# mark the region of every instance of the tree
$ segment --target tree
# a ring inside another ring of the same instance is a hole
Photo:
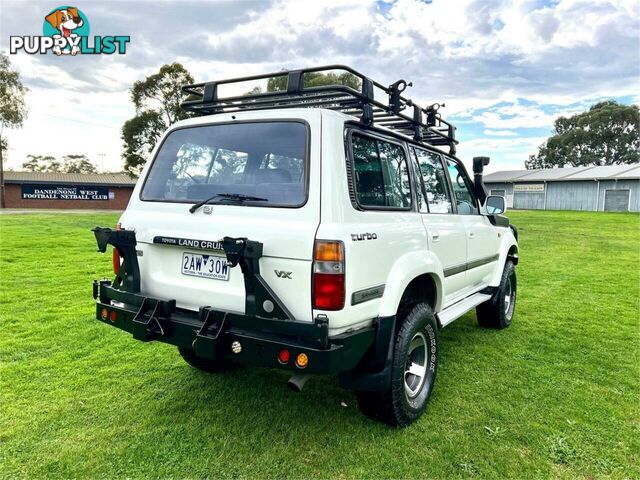
[[[25,170],[35,172],[61,172],[62,168],[61,163],[57,161],[55,157],[51,156],[36,155],[28,154],[27,157],[27,161],[22,164],[22,168]]]
[[[350,87],[357,91],[361,91],[361,79],[357,76],[348,72],[344,72],[340,74],[332,72],[325,73],[319,72],[311,72],[303,74],[303,87],[311,87],[331,85],[342,85]],[[288,75],[281,75],[268,79],[266,92],[285,91],[287,87]],[[254,87],[247,95],[259,93],[263,91],[261,87]]]
[[[180,104],[186,99],[186,95],[182,92],[181,87],[194,81],[190,73],[179,63],[174,63],[169,65],[163,65],[158,72],[141,81],[135,82],[131,90],[131,99],[136,109],[136,116],[125,122],[122,128],[122,139],[124,143],[124,151],[123,155],[126,171],[130,174],[135,175],[139,173],[163,131],[169,126],[177,121],[188,117],[189,113],[180,108]]]
[[[4,54],[0,52],[0,208],[5,208],[5,191],[4,178],[3,153],[8,147],[8,141],[3,135],[4,128],[17,128],[21,127],[27,114],[27,110],[24,99],[27,89],[22,85],[18,71],[12,70],[8,57]]]
[[[595,104],[587,111],[568,118],[560,117],[554,123],[553,135],[539,147],[538,155],[530,155],[529,160],[525,162],[526,168],[530,169],[575,166],[630,164],[640,162],[640,110],[637,105],[626,106],[610,100]]]
[[[89,174],[98,173],[96,168],[89,160],[86,155],[80,154],[71,154],[63,157],[62,171],[66,173],[76,173]]]

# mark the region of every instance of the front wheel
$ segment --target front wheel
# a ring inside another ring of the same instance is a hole
[[[491,299],[477,307],[476,311],[478,322],[481,326],[491,328],[502,329],[507,327],[511,324],[515,310],[517,287],[517,282],[515,268],[514,264],[509,260],[506,261],[500,284]]]
[[[395,338],[392,363],[390,388],[386,391],[380,392],[358,391],[356,394],[359,406],[364,414],[393,426],[406,427],[418,419],[426,408],[434,384],[438,361],[438,346],[437,323],[432,310],[426,303],[417,304],[403,319],[398,319],[401,323]]]

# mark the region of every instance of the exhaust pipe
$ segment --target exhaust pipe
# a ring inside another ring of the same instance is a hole
[[[307,374],[294,374],[287,382],[288,386],[295,392],[301,392],[305,384],[311,375]]]
[[[490,163],[490,157],[479,156],[473,158],[474,187],[476,195],[482,204],[486,201],[487,193],[483,181],[483,171],[484,167]]]

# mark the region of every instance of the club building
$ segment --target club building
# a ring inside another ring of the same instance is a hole
[[[505,196],[508,207],[517,209],[564,210],[640,212],[640,164],[624,165],[581,167],[529,170],[501,171],[485,175],[484,180],[487,189],[491,194]]]
[[[128,202],[137,180],[125,174],[80,174],[37,172],[4,172],[6,208],[51,209],[101,209],[124,210]]]

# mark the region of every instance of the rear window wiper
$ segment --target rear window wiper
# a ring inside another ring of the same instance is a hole
[[[218,193],[210,197],[195,204],[189,209],[190,213],[193,213],[202,206],[214,200],[219,197],[225,199],[236,200],[240,202],[249,201],[268,201],[268,199],[260,197],[248,195],[241,194],[227,193]]]

